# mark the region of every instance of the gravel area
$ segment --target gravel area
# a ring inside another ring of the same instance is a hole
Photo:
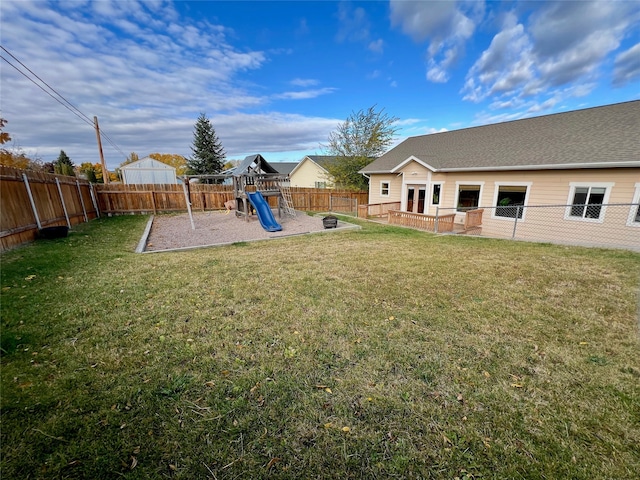
[[[230,243],[272,239],[302,234],[345,230],[360,227],[339,220],[337,229],[323,229],[322,216],[311,216],[299,211],[294,218],[288,216],[284,214],[279,219],[275,210],[273,215],[283,228],[278,232],[268,232],[263,229],[255,215],[249,217],[248,221],[244,218],[236,216],[234,211],[227,213],[223,211],[202,212],[193,214],[193,219],[195,230],[191,228],[191,223],[188,214],[169,215],[158,215],[153,218],[150,230],[145,231],[146,238],[140,240],[145,252],[152,252],[230,244]]]

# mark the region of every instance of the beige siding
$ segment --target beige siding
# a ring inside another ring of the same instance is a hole
[[[401,198],[402,178],[396,174],[387,174],[379,175],[371,175],[369,183],[369,203],[375,204],[378,203],[399,202]],[[381,186],[383,182],[389,182],[389,196],[381,196]]]
[[[316,182],[325,182],[328,188],[334,187],[328,179],[329,177],[326,171],[314,162],[307,158],[304,158],[290,177],[291,185],[293,187],[297,187],[316,188]]]
[[[570,209],[563,206],[572,203],[572,186],[580,184],[597,185],[608,185],[606,204],[629,204],[634,201],[640,179],[640,168],[612,168],[608,169],[588,169],[531,171],[431,173],[427,188],[426,213],[435,214],[437,208],[431,204],[433,183],[442,183],[439,213],[443,214],[455,212],[459,184],[481,184],[480,207],[485,207],[481,234],[509,238],[513,235],[515,219],[496,216],[495,211],[498,184],[527,185],[528,191],[526,206],[549,206],[544,208],[526,208],[523,218],[517,220],[516,237],[520,239],[576,243],[576,239],[584,239],[585,244],[597,244],[597,238],[612,238],[616,245],[640,248],[640,225],[629,220],[632,216],[632,208],[628,206],[607,206],[598,219],[582,219],[570,215]],[[429,172],[414,161],[400,169],[404,176],[386,175],[371,175],[370,203],[401,201],[407,185],[424,183],[429,176]],[[379,194],[380,180],[389,180],[392,186],[389,198],[382,199]],[[456,212],[456,223],[463,224],[465,214]]]

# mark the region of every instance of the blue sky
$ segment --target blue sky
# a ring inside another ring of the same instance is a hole
[[[230,160],[261,152],[269,161],[299,161],[305,154],[320,154],[329,133],[352,112],[374,106],[398,118],[398,142],[411,136],[638,99],[640,95],[640,1],[483,2],[479,1],[371,1],[365,2],[301,1],[218,2],[95,0],[52,1],[4,0],[0,3],[1,45],[90,119],[95,115],[112,142],[102,142],[107,164],[113,170],[128,154],[173,153],[190,156],[194,124],[201,111],[209,117]],[[52,162],[63,148],[76,164],[99,161],[93,128],[51,98],[3,60],[0,64],[1,95],[0,112],[17,147]],[[31,75],[3,50],[2,56]]]

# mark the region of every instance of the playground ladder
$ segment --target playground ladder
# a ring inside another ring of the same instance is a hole
[[[284,208],[285,213],[292,217],[296,216],[295,208],[294,210],[291,194],[290,185],[290,181],[283,181],[280,186],[280,189],[283,200]]]

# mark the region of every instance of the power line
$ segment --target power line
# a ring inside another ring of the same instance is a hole
[[[0,48],[43,84],[51,91],[57,95],[57,97],[48,91],[41,85],[22,71],[22,70],[1,55],[0,56],[4,61],[48,95],[68,110],[93,128],[95,128],[95,124],[91,119],[46,82],[10,52],[5,47],[0,44]],[[112,147],[124,157],[126,158],[126,155],[104,131],[100,130],[100,136],[104,138]]]

